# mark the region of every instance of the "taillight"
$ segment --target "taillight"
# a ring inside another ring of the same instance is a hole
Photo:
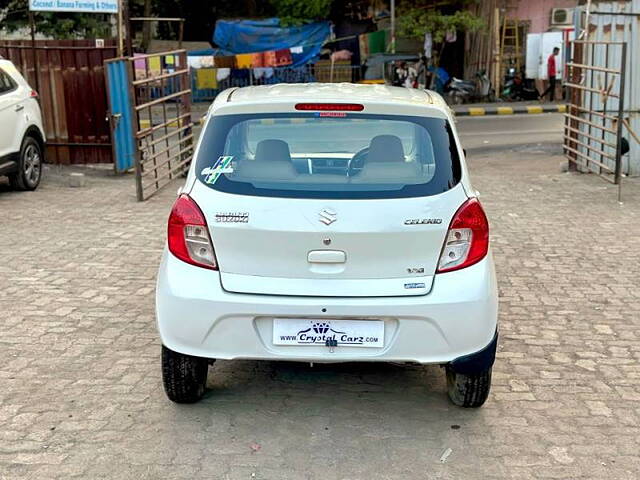
[[[460,269],[470,266],[480,261],[487,255],[489,244],[489,225],[485,214],[480,203],[476,198],[472,198],[463,204],[456,213],[450,225],[440,258],[437,273],[442,273]]]
[[[30,95],[31,98],[36,98],[36,100],[39,96],[37,91],[35,90],[31,90]]]
[[[190,264],[214,270],[218,269],[215,253],[204,216],[195,201],[186,195],[181,195],[174,204],[168,222],[168,247],[170,252],[178,258]]]
[[[295,109],[301,111],[360,111],[364,110],[364,105],[360,104],[353,104],[331,103],[299,103],[295,105]]]

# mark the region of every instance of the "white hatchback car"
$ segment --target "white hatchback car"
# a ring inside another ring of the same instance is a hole
[[[11,62],[0,57],[0,126],[0,175],[8,176],[11,186],[18,190],[35,190],[40,183],[44,158],[45,137],[37,91],[33,90]]]
[[[216,359],[250,359],[310,362],[413,362],[445,366],[449,396],[456,405],[478,408],[488,397],[497,341],[497,292],[487,219],[472,187],[451,113],[441,97],[431,92],[392,87],[345,84],[310,84],[249,87],[223,91],[211,105],[186,183],[172,209],[168,224],[168,241],[159,270],[156,298],[157,323],[162,343],[162,370],[166,394],[175,402],[196,402],[204,393],[209,364]]]

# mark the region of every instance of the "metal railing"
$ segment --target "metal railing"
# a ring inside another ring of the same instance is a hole
[[[627,46],[626,42],[607,42],[573,41],[572,46],[572,61],[567,63],[569,71],[569,81],[565,84],[568,89],[568,108],[565,116],[564,139],[564,152],[573,170],[595,173],[614,184],[620,184],[622,172],[621,145],[624,106],[626,54]]]
[[[145,200],[176,178],[187,171],[193,155],[194,143],[193,124],[191,118],[191,92],[187,62],[186,51],[179,50],[134,57],[129,59],[131,96],[133,100],[133,109],[137,120],[133,133],[137,146],[136,165],[136,188],[138,200]],[[161,64],[162,69],[152,68],[152,63]]]
[[[344,65],[335,65],[332,69],[330,66],[307,65],[298,67],[276,67],[269,69],[231,69],[225,72],[229,74],[223,79],[219,74],[221,69],[212,68],[196,69],[190,68],[190,77],[193,102],[212,101],[222,91],[228,88],[258,85],[269,85],[283,83],[310,83],[314,82],[333,83],[345,82],[356,83],[362,80],[362,70],[360,66]],[[202,88],[198,80],[198,70],[210,70],[212,75],[216,75],[215,88]]]

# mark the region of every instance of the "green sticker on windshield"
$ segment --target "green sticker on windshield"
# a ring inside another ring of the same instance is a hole
[[[205,168],[201,171],[201,175],[206,176],[202,179],[205,184],[212,185],[217,181],[221,174],[233,173],[233,169],[230,165],[234,157],[232,156],[220,156],[214,165],[214,166]]]

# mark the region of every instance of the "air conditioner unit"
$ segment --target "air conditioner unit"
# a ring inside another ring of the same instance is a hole
[[[574,9],[570,8],[553,8],[551,12],[551,26],[564,26],[573,25],[573,21]]]

